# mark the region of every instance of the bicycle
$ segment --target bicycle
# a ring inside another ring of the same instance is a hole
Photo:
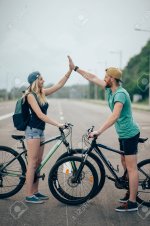
[[[27,156],[27,150],[24,142],[25,136],[19,135],[12,135],[12,138],[19,141],[22,146],[18,148],[24,150],[20,153],[19,153],[11,148],[9,147],[4,146],[0,146],[0,153],[2,157],[0,159],[0,199],[10,197],[14,195],[21,190],[25,182],[26,168],[27,163],[28,165]],[[34,179],[34,183],[37,179],[42,178],[44,181],[45,175],[46,174],[40,175],[39,175],[41,170],[46,164],[51,157],[56,151],[60,146],[63,143],[67,150],[66,154],[64,155],[71,155],[71,153],[77,153],[81,154],[83,150],[79,149],[72,149],[72,142],[70,146],[70,144],[67,140],[66,138],[70,135],[71,138],[72,136],[72,125],[69,123],[65,125],[65,129],[68,129],[68,133],[65,134],[63,129],[59,129],[61,134],[60,135],[47,140],[41,143],[41,146],[51,142],[53,141],[57,141],[57,142],[49,151],[41,163],[36,170]],[[83,199],[85,200],[94,192],[92,191],[96,189],[97,179],[98,181],[98,176],[96,175],[91,186],[91,189]],[[93,173],[97,174],[96,171],[90,162],[87,162],[87,169],[88,169]],[[76,160],[80,163],[80,157]],[[50,179],[49,178],[48,183],[50,183]],[[74,204],[76,204],[76,200],[75,199]]]
[[[49,177],[50,182],[49,185],[51,192],[56,199],[66,204],[74,205],[76,199],[76,205],[81,204],[86,201],[83,198],[83,193],[80,199],[79,192],[77,190],[78,186],[82,183],[82,179],[84,178],[85,171],[84,167],[90,154],[95,151],[99,157],[99,180],[95,187],[95,191],[88,197],[90,199],[97,195],[102,189],[105,183],[105,178],[107,178],[115,183],[115,187],[119,189],[129,189],[129,183],[127,179],[127,172],[126,170],[123,177],[119,177],[116,173],[120,170],[114,168],[110,162],[105,156],[100,149],[101,148],[114,152],[123,156],[124,152],[112,148],[102,144],[97,144],[96,140],[97,138],[93,138],[91,144],[88,139],[88,134],[93,131],[94,126],[87,131],[89,132],[83,136],[84,142],[88,142],[90,147],[83,151],[82,157],[79,157],[81,162],[77,169],[75,168],[76,164],[77,157],[73,156],[65,157],[65,153],[63,154],[63,158],[56,162],[52,168],[50,172]],[[139,188],[137,198],[137,202],[143,205],[150,207],[150,159],[146,159],[138,163],[137,165],[139,173]],[[61,167],[65,164],[68,169],[68,178],[66,178],[66,184],[62,183],[61,176],[65,177],[61,171]],[[112,175],[113,176],[108,176],[105,171],[104,164]],[[149,138],[139,138],[139,143],[143,143]],[[96,173],[93,172],[94,178]]]

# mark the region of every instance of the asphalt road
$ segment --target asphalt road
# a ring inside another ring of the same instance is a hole
[[[45,167],[42,172],[46,173],[46,177],[44,181],[40,181],[40,191],[49,195],[49,200],[42,204],[37,205],[29,204],[28,205],[24,202],[25,192],[25,185],[19,193],[14,196],[4,200],[0,200],[0,226],[21,226],[19,225],[28,226],[47,226],[45,225],[54,226],[59,225],[66,226],[77,225],[96,226],[100,225],[113,226],[127,226],[132,224],[133,226],[142,225],[149,225],[150,219],[150,209],[145,209],[141,207],[137,213],[118,213],[114,211],[115,207],[119,205],[118,199],[124,195],[124,191],[116,189],[114,185],[111,181],[106,180],[104,187],[99,195],[89,202],[84,206],[67,206],[57,201],[49,191],[47,177],[50,169],[56,160],[65,150],[63,145],[52,157]],[[88,103],[82,101],[64,100],[55,100],[53,99],[49,101],[50,108],[49,106],[48,116],[58,120],[70,122],[74,125],[73,130],[73,146],[78,148],[82,146],[81,137],[90,126],[95,125],[96,128],[101,125],[110,113],[110,110],[105,106]],[[5,145],[16,149],[20,144],[11,138],[11,134],[20,134],[13,127],[11,118],[9,114],[13,112],[15,104],[14,102],[8,102],[4,103],[0,103],[0,145]],[[142,111],[134,111],[134,116],[141,128],[141,137],[149,137],[150,133],[150,113]],[[112,127],[101,136],[98,141],[109,146],[116,148],[118,147],[118,143],[116,134],[114,128]],[[139,152],[138,157],[139,161],[143,159],[150,158],[150,143],[149,141],[143,145],[139,144]],[[120,176],[122,172],[122,168],[120,162],[120,156],[111,152],[106,151],[106,155],[115,168],[118,164],[120,168]],[[48,124],[45,132],[46,138],[59,134],[58,129]],[[46,145],[45,150],[45,154],[46,154],[51,145]]]

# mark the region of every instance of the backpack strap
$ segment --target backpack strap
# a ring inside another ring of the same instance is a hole
[[[35,98],[39,106],[40,106],[40,104],[36,94],[33,92],[29,92],[29,93],[25,95],[25,99],[28,103],[27,98],[27,96],[30,94],[32,94]]]

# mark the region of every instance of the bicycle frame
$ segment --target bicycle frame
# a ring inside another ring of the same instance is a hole
[[[87,150],[85,155],[89,156],[87,155],[94,149],[100,158],[106,166],[110,172],[113,176],[114,178],[107,176],[108,178],[109,179],[113,181],[118,180],[119,180],[119,178],[115,172],[116,171],[110,162],[104,155],[99,148],[99,147],[104,149],[107,150],[117,153],[121,155],[124,155],[124,152],[122,151],[117,150],[110,147],[106,146],[102,144],[98,144],[96,143],[96,139],[93,139],[93,140],[89,149]]]
[[[42,146],[53,141],[58,140],[58,142],[54,144],[52,148],[49,151],[41,163],[36,170],[36,174],[40,172],[40,171],[51,157],[56,151],[60,146],[63,143],[66,147],[67,149],[68,147],[68,153],[70,149],[69,143],[66,141],[66,137],[70,134],[70,132],[66,134],[63,133],[65,132],[61,132],[61,135],[54,137],[53,137],[50,139],[43,142],[42,141],[40,146]],[[4,166],[0,169],[1,171],[5,169],[8,166],[14,161],[18,158],[24,154],[26,157],[27,152],[26,148],[24,144],[24,141],[23,140],[19,141],[22,143],[24,151],[23,151],[20,153]],[[20,176],[18,177],[22,176],[16,173],[12,172],[11,173],[11,169],[9,173],[7,170],[7,175],[16,177]],[[27,163],[27,158],[26,161]]]
[[[56,151],[60,146],[62,144],[63,140],[62,141],[61,136],[56,136],[58,137],[55,137],[51,139],[41,143],[41,147],[42,146],[50,142],[57,140],[60,140],[55,144],[54,145],[50,150],[42,161],[41,163],[36,170],[36,173],[39,173],[41,170],[51,157]]]

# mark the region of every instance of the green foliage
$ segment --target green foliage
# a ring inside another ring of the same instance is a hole
[[[123,86],[130,94],[132,99],[134,94],[140,94],[144,100],[145,99],[148,98],[149,92],[148,84],[149,84],[150,63],[150,39],[145,46],[144,46],[139,54],[135,56],[130,59],[127,65],[123,71],[123,79],[124,83]]]

